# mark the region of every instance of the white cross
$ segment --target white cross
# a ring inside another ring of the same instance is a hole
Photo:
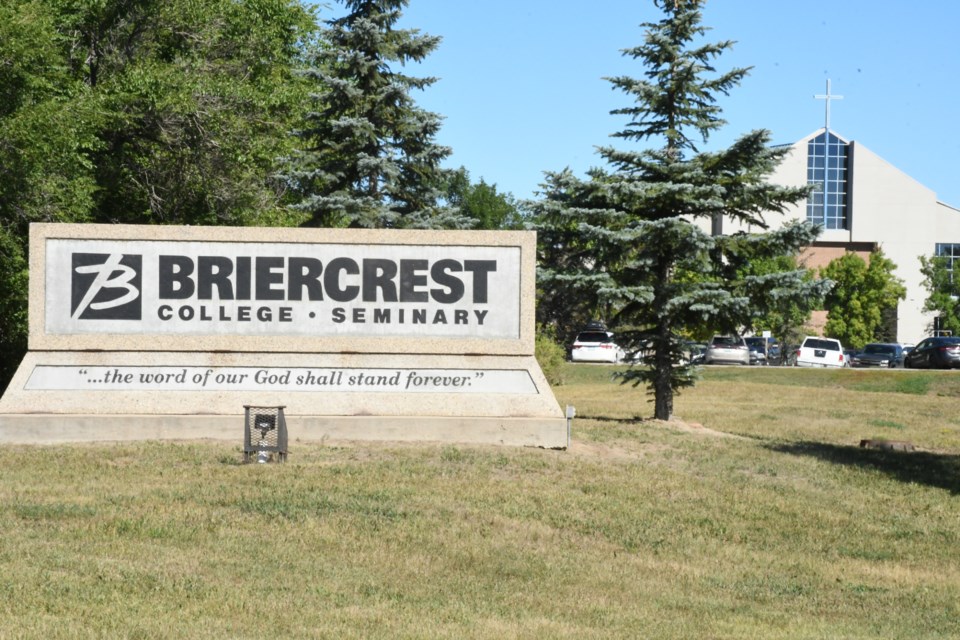
[[[825,124],[825,130],[829,131],[830,123],[830,101],[833,99],[843,99],[843,96],[839,95],[831,95],[831,83],[828,78],[826,81],[826,94],[819,94],[814,96],[815,99],[824,99],[826,103]]]

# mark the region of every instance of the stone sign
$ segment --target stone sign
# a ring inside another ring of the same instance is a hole
[[[531,232],[466,232],[36,224],[31,226],[29,352],[0,402],[0,442],[48,442],[113,439],[238,437],[244,405],[285,405],[291,439],[387,439],[486,442],[565,448],[566,421],[534,357],[535,235]]]

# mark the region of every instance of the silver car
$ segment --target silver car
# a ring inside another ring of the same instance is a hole
[[[748,365],[750,364],[750,351],[744,338],[736,336],[715,335],[708,346],[704,355],[704,364],[715,364],[722,363]]]

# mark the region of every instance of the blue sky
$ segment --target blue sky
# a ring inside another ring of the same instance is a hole
[[[715,63],[721,71],[737,66],[755,67],[738,89],[718,101],[728,125],[710,138],[705,149],[724,148],[742,133],[759,128],[771,130],[774,143],[792,143],[825,126],[825,101],[813,97],[824,93],[828,78],[839,100],[831,101],[831,129],[846,139],[857,141],[936,193],[940,200],[960,209],[960,103],[960,51],[955,43],[960,16],[960,2],[945,0],[910,2],[887,0],[708,0],[702,10],[710,41],[735,40],[734,48]],[[519,198],[534,197],[544,173],[569,167],[578,175],[601,163],[594,147],[609,144],[623,148],[629,143],[608,137],[626,124],[622,116],[609,116],[611,110],[632,104],[629,97],[614,90],[604,76],[643,76],[642,64],[622,56],[620,50],[642,43],[641,22],[656,22],[663,16],[650,0],[487,0],[480,2],[441,0],[410,0],[399,26],[442,37],[441,45],[427,60],[404,71],[417,76],[436,76],[438,82],[414,96],[420,106],[446,117],[437,141],[454,149],[448,166],[466,166],[475,182],[480,178]],[[342,12],[337,4],[321,18]]]

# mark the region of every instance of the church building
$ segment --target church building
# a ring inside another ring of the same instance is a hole
[[[939,201],[935,193],[858,142],[845,138],[829,128],[829,102],[832,97],[827,83],[827,96],[815,96],[827,99],[827,114],[825,127],[790,145],[790,152],[772,176],[771,182],[787,186],[813,185],[814,189],[807,200],[780,214],[768,214],[765,221],[772,229],[792,220],[803,219],[822,225],[823,231],[817,241],[800,258],[808,268],[820,268],[849,251],[857,252],[865,258],[877,247],[898,266],[893,274],[903,281],[908,293],[896,309],[895,332],[897,342],[913,344],[932,334],[934,314],[922,310],[929,293],[922,283],[920,256],[946,256],[952,264],[960,259],[960,209]],[[717,232],[728,234],[752,229],[725,219]],[[813,321],[822,326],[822,317]]]

